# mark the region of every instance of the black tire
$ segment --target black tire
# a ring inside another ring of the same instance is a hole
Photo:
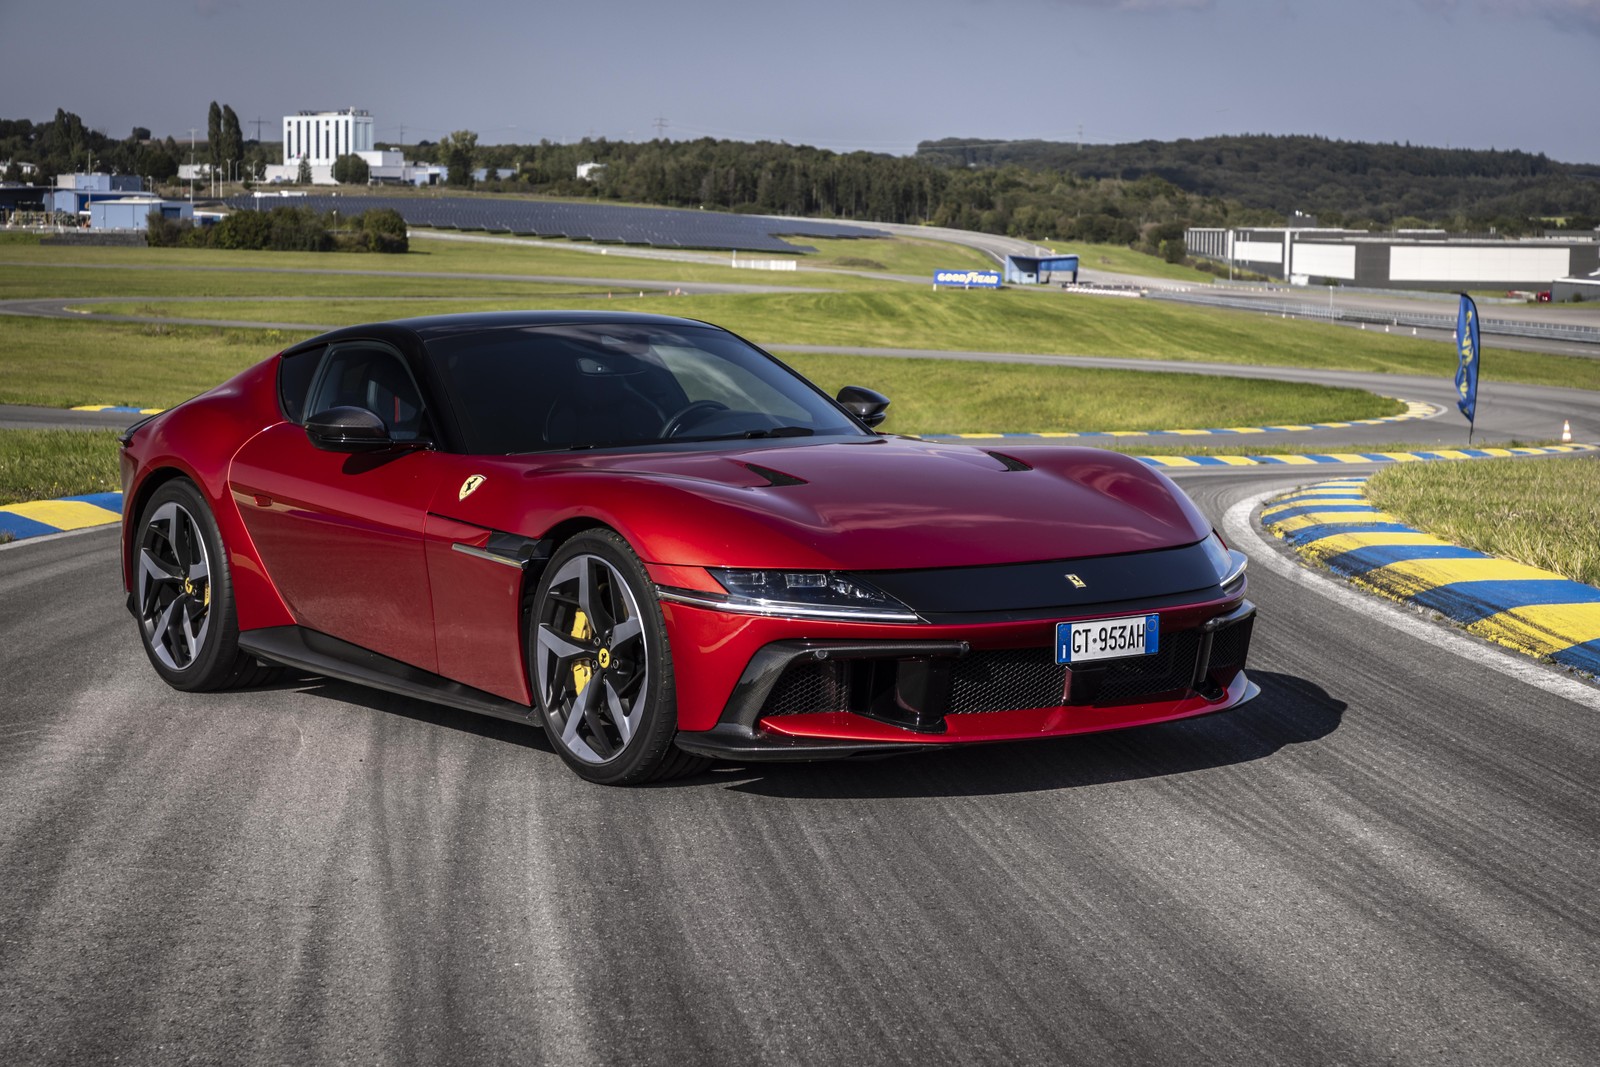
[[[543,572],[535,599],[527,655],[542,722],[556,752],[580,777],[604,785],[636,784],[699,772],[710,762],[674,748],[677,723],[672,659],[659,602],[644,566],[623,538],[608,530],[590,530],[572,537],[558,549]]]
[[[161,485],[144,505],[133,543],[133,592],[142,643],[153,667],[168,685],[183,691],[206,691],[267,683],[278,670],[239,650],[237,615],[226,554],[214,517],[201,492],[191,481],[179,478]]]

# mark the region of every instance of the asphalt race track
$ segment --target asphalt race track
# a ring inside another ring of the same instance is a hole
[[[569,773],[535,730],[303,675],[266,690],[191,696],[166,689],[146,661],[120,593],[113,527],[0,547],[0,1064],[365,1063],[1513,1064],[1592,1065],[1600,1058],[1600,690],[1436,625],[1343,593],[1252,534],[1247,502],[1263,493],[1362,468],[1319,467],[1182,471],[1176,475],[1227,537],[1253,557],[1250,596],[1261,608],[1249,668],[1263,695],[1233,713],[1141,730],[874,762],[718,768],[695,779],[633,791],[590,786]],[[1485,384],[1477,440],[1550,439],[1569,418],[1578,441],[1600,440],[1600,404],[1591,393]],[[1440,419],[1294,436],[1314,451],[1350,442],[1464,443],[1448,382],[1307,372],[1305,379],[1359,385],[1448,408]],[[0,423],[126,424],[129,415],[3,410]]]
[[[1592,1064],[1600,1047],[1600,796],[1600,694],[1533,665],[1519,668],[1566,690],[1553,693],[1488,665],[1506,659],[1471,640],[1460,656],[1420,617],[1393,630],[1266,565],[1277,549],[1229,534],[1256,558],[1250,593],[1262,609],[1250,669],[1264,693],[1234,713],[1129,732],[878,762],[722,768],[687,782],[631,791],[586,785],[565,770],[539,734],[524,728],[305,676],[268,690],[197,697],[170,692],[147,665],[117,588],[115,532],[110,528],[0,549],[0,653],[8,698],[0,707],[0,1063],[124,1062],[967,1063]],[[1215,521],[1256,493],[1329,475],[1324,468],[1192,478],[1185,484]]]

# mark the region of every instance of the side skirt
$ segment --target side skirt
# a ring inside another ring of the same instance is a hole
[[[421,670],[328,635],[298,626],[283,626],[245,631],[239,635],[239,647],[260,659],[408,697],[527,724],[538,725],[539,719],[531,708]]]

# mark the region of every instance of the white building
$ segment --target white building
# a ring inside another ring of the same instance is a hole
[[[313,166],[332,166],[339,156],[374,151],[373,119],[368,111],[352,108],[339,111],[303,111],[283,118],[283,156],[285,165],[297,164],[303,157]]]

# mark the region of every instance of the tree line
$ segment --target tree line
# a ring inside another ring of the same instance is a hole
[[[1298,211],[1316,216],[1320,225],[1367,229],[1436,227],[1457,231],[1496,231],[1516,236],[1564,223],[1568,228],[1593,229],[1600,221],[1600,164],[1570,164],[1520,150],[1479,150],[1345,141],[1313,136],[1243,135],[1106,145],[1081,145],[1042,141],[989,142],[953,139],[921,142],[917,158],[953,168],[1001,169],[1012,166],[1043,173],[1058,173],[1092,181],[1157,177],[1192,195],[1231,202],[1244,211],[1266,210],[1281,220]]]
[[[213,101],[209,107],[205,140],[182,144],[171,136],[153,139],[149,128],[134,126],[127,137],[120,139],[87,127],[77,114],[58,108],[52,120],[37,122],[27,119],[0,119],[0,159],[6,162],[0,177],[9,182],[29,181],[22,164],[33,164],[32,182],[50,186],[58,175],[94,172],[138,175],[159,184],[176,179],[179,166],[191,162],[211,166],[217,174],[231,168],[237,176],[258,176],[265,165],[281,161],[281,145],[245,139],[240,121],[231,106]]]
[[[388,208],[376,208],[341,220],[305,206],[282,205],[266,210],[234,210],[210,226],[195,226],[191,221],[164,217],[160,211],[151,211],[147,220],[147,243],[153,247],[204,247],[224,249],[323,252],[332,251],[406,253],[409,246],[406,223],[398,212]]]
[[[1173,258],[1182,256],[1182,231],[1189,226],[1281,225],[1295,212],[1314,214],[1321,225],[1365,229],[1428,227],[1519,235],[1557,226],[1590,230],[1600,223],[1600,165],[1559,163],[1540,154],[1349,142],[1302,136],[1243,136],[1114,145],[1079,145],[1039,141],[926,140],[912,157],[834,151],[802,145],[716,140],[621,142],[589,138],[572,144],[482,145],[472,130],[458,130],[436,142],[394,146],[414,160],[448,165],[450,185],[471,186],[474,167],[488,168],[487,189],[721,210],[884,222],[927,223],[1033,239],[1126,244]],[[32,160],[46,177],[88,167],[170,180],[189,149],[137,127],[120,142],[85,128],[78,116],[58,109],[54,121],[0,120],[0,158]],[[206,143],[195,151],[196,159],[222,168],[235,158],[248,165],[278,160],[279,145],[245,141],[231,107],[211,103]],[[367,167],[350,156],[335,166],[338,181],[365,182]],[[575,176],[582,162],[603,165],[587,180]]]

